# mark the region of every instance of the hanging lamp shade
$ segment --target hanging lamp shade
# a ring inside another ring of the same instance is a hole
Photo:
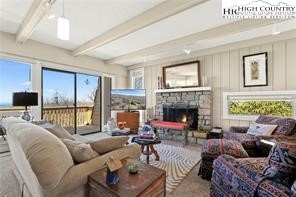
[[[66,18],[62,16],[63,17],[59,17],[57,23],[57,37],[62,40],[69,40],[70,38],[70,24],[69,19]]]

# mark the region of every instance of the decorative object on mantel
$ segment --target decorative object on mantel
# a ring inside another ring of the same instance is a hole
[[[267,86],[268,84],[268,71],[267,64],[268,66],[267,56],[267,52],[263,52],[265,53],[260,53],[243,56],[243,71],[244,87]]]
[[[180,92],[188,92],[192,91],[190,92],[194,91],[198,92],[201,91],[199,92],[206,91],[211,91],[211,87],[194,87],[190,88],[182,88],[166,89],[156,90],[153,92],[158,93],[165,93]]]
[[[288,117],[296,117],[296,91],[258,91],[254,92],[223,92],[223,119],[249,120],[254,120],[260,115],[266,115]]]
[[[200,81],[199,83],[200,78],[199,65],[200,65],[199,61],[192,61],[194,62],[190,62],[163,67],[163,82],[164,88],[176,88],[191,87],[195,87],[200,86]]]
[[[158,89],[163,89],[163,83],[162,76],[158,76]]]

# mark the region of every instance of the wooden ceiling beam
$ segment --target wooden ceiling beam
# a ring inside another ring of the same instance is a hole
[[[16,41],[20,43],[24,43],[30,36],[32,34],[36,27],[44,16],[46,15],[51,8],[53,4],[54,4],[56,0],[34,0],[22,23],[16,33]]]
[[[84,54],[89,51],[95,49],[120,38],[152,24],[171,16],[202,3],[203,3],[209,0],[167,0],[155,6],[139,15],[134,17],[123,23],[100,35],[89,41],[83,44],[73,51],[72,55],[76,56]]]
[[[237,21],[223,25],[213,28],[200,32],[195,33],[190,35],[166,42],[162,43],[149,47],[145,48],[126,54],[111,59],[106,61],[106,63],[111,64],[119,64],[125,61],[141,57],[147,56],[147,54],[151,55],[167,51],[169,50],[186,46],[201,40],[212,39],[218,37],[241,32],[268,25],[280,20],[258,20],[250,19],[248,20],[243,20]]]

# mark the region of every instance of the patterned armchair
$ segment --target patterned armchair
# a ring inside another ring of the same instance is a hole
[[[291,187],[286,186],[282,184],[271,179],[267,179],[261,174],[268,163],[268,158],[241,158],[237,159],[231,156],[227,155],[221,155],[214,161],[213,168],[214,168],[211,181],[210,196],[215,197],[254,197],[252,196],[265,197],[269,196],[272,197],[288,197],[292,196],[292,191]]]
[[[224,138],[226,139],[239,141],[242,145],[249,155],[249,156],[254,157],[258,156],[259,151],[258,148],[260,140],[261,139],[256,136],[255,136],[247,134],[248,128],[249,127],[230,127],[230,131],[224,133]],[[278,125],[278,126],[274,131],[272,135],[276,138],[278,136],[286,136],[295,135],[296,133],[296,120],[291,118],[276,117],[270,116],[259,116],[255,122],[261,124],[267,124]]]

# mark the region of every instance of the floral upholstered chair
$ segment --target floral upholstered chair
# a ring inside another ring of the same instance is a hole
[[[250,157],[254,157],[258,156],[258,152],[260,152],[258,149],[259,143],[261,138],[274,138],[293,135],[296,135],[296,120],[291,118],[276,117],[270,116],[259,116],[255,122],[255,123],[267,125],[277,125],[277,126],[272,133],[271,136],[257,136],[249,134],[247,134],[249,127],[230,127],[230,131],[224,133],[224,139],[233,140],[239,141],[242,145],[249,155]]]

